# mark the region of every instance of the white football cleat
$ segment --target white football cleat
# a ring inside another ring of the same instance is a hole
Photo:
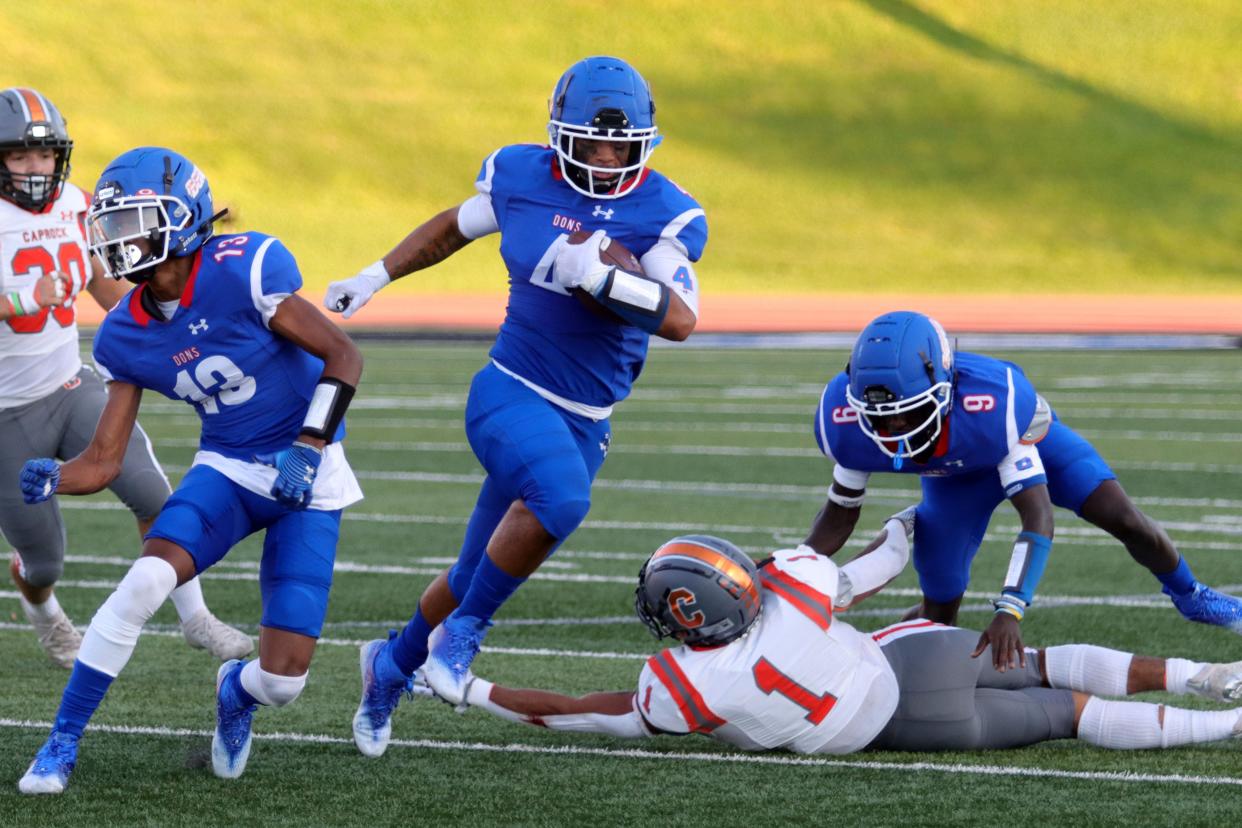
[[[254,643],[250,636],[242,631],[228,625],[218,619],[208,609],[203,609],[189,620],[181,622],[181,628],[186,641],[193,648],[206,650],[213,656],[222,661],[244,658],[254,650]]]
[[[72,669],[82,642],[82,637],[61,609],[49,620],[40,619],[33,606],[23,597],[19,598],[28,621],[33,626],[43,650],[53,662],[67,669]]]
[[[1242,660],[1238,662],[1208,665],[1192,678],[1187,681],[1187,688],[1193,694],[1216,701],[1237,701],[1242,699]]]
[[[78,744],[78,738],[65,733],[53,731],[38,752],[34,760],[18,783],[19,791],[24,794],[58,794],[64,791],[70,775],[76,764]]]
[[[257,706],[245,704],[225,681],[243,669],[244,662],[232,660],[222,664],[218,670],[216,685],[217,707],[217,726],[213,736],[211,748],[213,771],[217,777],[232,779],[239,778],[245,770],[252,744],[251,726],[252,718]]]

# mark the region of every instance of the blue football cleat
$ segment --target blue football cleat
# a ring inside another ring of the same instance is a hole
[[[1225,627],[1242,635],[1242,599],[1216,591],[1202,584],[1197,584],[1191,592],[1184,595],[1174,595],[1166,585],[1162,591],[1171,598],[1174,605],[1185,618],[1191,621]]]
[[[397,635],[395,630],[390,632],[389,640],[379,639],[361,644],[359,660],[362,682],[362,694],[360,703],[353,720],[354,741],[361,753],[367,757],[376,758],[384,753],[391,737],[391,718],[403,692],[410,693],[413,688],[413,679],[402,676],[390,665],[387,671],[379,661],[388,642]]]
[[[241,680],[238,675],[246,662],[231,659],[221,665],[217,674],[217,725],[212,742],[212,761],[214,774],[221,778],[239,778],[244,771],[252,745],[251,728],[252,716],[258,705],[244,703],[237,695],[235,684]]]
[[[25,794],[55,794],[63,792],[76,763],[78,744],[78,737],[69,734],[53,731],[38,752],[34,760],[18,784],[19,790]]]
[[[432,647],[423,670],[425,680],[435,694],[450,704],[458,706],[463,704],[467,688],[473,676],[470,667],[480,648],[491,622],[468,616],[458,616],[453,614],[442,623],[442,633]]]

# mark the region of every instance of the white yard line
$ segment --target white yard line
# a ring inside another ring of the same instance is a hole
[[[540,745],[524,743],[495,743],[424,739],[418,740],[392,739],[389,744],[395,748],[555,756],[582,756],[599,758],[684,763],[717,763],[734,765],[783,766],[848,769],[908,774],[912,772],[1001,777],[1066,779],[1086,782],[1159,783],[1218,786],[1242,786],[1242,777],[1142,773],[1125,771],[1079,771],[989,764],[979,765],[924,761],[908,762],[873,761],[790,755],[729,752],[684,751],[668,752],[638,749],[620,749]],[[135,725],[131,726],[97,724],[89,726],[92,732],[145,736],[210,738],[213,732],[208,730]],[[353,744],[351,739],[323,734],[277,732],[273,733],[254,732],[256,741],[295,744]],[[46,731],[52,722],[0,718],[0,727],[25,730]]]

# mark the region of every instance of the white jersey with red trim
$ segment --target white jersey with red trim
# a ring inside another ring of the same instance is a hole
[[[88,200],[83,191],[66,182],[59,198],[42,212],[33,213],[0,198],[0,292],[9,293],[32,286],[42,275],[58,271],[69,274],[75,282],[75,293],[81,291],[91,274],[83,227]],[[73,379],[81,368],[74,299],[66,307],[46,308],[35,314],[0,321],[0,408],[10,408],[42,399],[61,385]]]
[[[635,701],[644,720],[654,729],[674,733],[699,732],[747,750],[784,748],[798,753],[848,753],[862,749],[880,733],[897,707],[898,689],[895,675],[874,639],[834,616],[832,598],[838,591],[838,567],[828,558],[802,550],[779,550],[759,572],[763,589],[761,614],[746,635],[722,647],[697,649],[685,645],[668,649],[649,659],[640,676]]]

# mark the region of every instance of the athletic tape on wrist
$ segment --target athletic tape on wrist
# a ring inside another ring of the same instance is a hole
[[[1028,606],[1032,603],[1035,591],[1042,576],[1052,547],[1052,539],[1030,531],[1022,531],[1014,544],[1010,563],[1002,593],[1013,597]]]
[[[317,385],[309,405],[300,434],[322,439],[330,443],[333,439],[336,432],[355,393],[355,387],[338,379],[324,376]]]

